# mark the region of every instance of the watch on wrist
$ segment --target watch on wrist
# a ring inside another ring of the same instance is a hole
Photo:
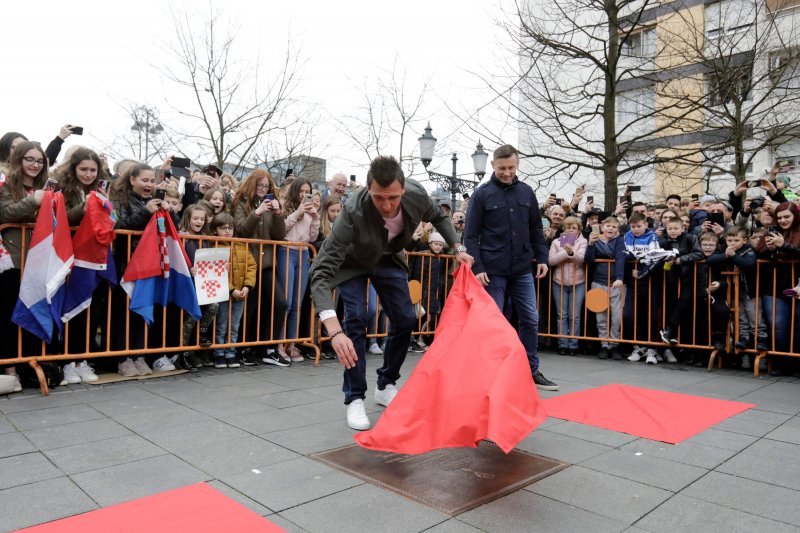
[[[458,244],[456,247],[456,251],[460,253],[462,252],[466,252],[466,247],[462,244]]]

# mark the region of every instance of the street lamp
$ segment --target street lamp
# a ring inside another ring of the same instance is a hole
[[[163,126],[159,123],[158,119],[157,110],[143,106],[139,106],[133,111],[134,123],[131,127],[131,131],[139,132],[139,151],[138,158],[142,161],[147,162],[149,158],[149,151],[150,135],[156,135],[161,134],[164,130]],[[142,159],[142,135],[143,131],[145,138],[145,157]]]
[[[457,203],[456,194],[468,192],[474,189],[485,175],[486,165],[488,158],[488,153],[484,151],[482,144],[478,143],[472,156],[474,171],[477,181],[460,179],[457,173],[457,153],[452,154],[452,175],[446,175],[427,170],[428,166],[432,162],[435,145],[437,140],[432,134],[432,129],[429,122],[422,136],[418,139],[420,147],[420,158],[431,180],[438,184],[445,190],[451,192],[451,209],[455,210]]]

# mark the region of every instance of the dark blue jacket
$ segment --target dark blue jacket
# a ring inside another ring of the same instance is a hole
[[[534,193],[531,187],[515,178],[511,184],[505,184],[498,180],[493,173],[489,182],[477,189],[470,199],[464,236],[464,243],[468,252],[474,259],[473,272],[477,274],[485,272],[489,275],[513,276],[531,272],[534,258],[539,264],[547,264],[548,250],[544,237],[540,210]]]
[[[599,259],[613,259],[614,263],[598,262],[592,269],[590,277],[591,282],[595,282],[608,286],[618,280],[622,281],[625,272],[626,252],[625,244],[622,236],[618,236],[607,242],[601,239],[592,244],[588,245],[586,251],[584,258],[585,263],[593,263]]]

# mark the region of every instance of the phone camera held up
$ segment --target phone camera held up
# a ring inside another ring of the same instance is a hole
[[[162,201],[165,199],[165,195],[166,191],[163,189],[157,189],[154,194],[154,198]]]
[[[79,126],[72,126],[70,129],[71,134],[76,135],[83,135],[84,129],[83,127]]]

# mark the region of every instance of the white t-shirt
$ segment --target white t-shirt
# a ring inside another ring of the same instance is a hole
[[[395,217],[391,218],[383,218],[385,227],[388,231],[388,242],[390,242],[395,238],[402,233],[403,227],[403,222],[402,209],[400,209]]]

